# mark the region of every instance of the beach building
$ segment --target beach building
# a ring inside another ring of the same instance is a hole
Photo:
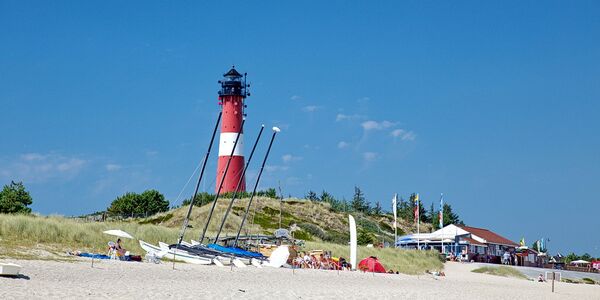
[[[406,249],[434,249],[446,254],[452,254],[458,257],[462,260],[495,263],[501,263],[504,252],[513,253],[518,246],[518,244],[498,234],[487,229],[461,225],[450,224],[441,229],[431,233],[411,234],[399,237],[396,243],[398,247]]]
[[[540,255],[539,251],[526,247],[518,247],[515,254],[517,259],[517,265],[521,266],[538,267],[543,267],[546,263],[546,254]]]

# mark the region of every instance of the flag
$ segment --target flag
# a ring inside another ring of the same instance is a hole
[[[392,208],[394,219],[393,228],[397,228],[397,194],[395,194],[393,199],[392,200]]]
[[[540,241],[539,249],[541,252],[545,252],[546,251],[545,238],[542,238]]]
[[[519,243],[521,247],[522,245],[522,247],[525,246],[525,241],[524,236],[520,241]]]
[[[439,227],[440,229],[443,228],[443,193],[442,193],[440,198],[440,202],[439,219]]]
[[[419,219],[419,194],[416,194],[414,200],[415,198],[415,202],[414,215],[415,221],[418,221]]]

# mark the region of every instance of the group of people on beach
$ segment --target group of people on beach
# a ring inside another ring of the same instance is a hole
[[[518,265],[518,261],[517,257],[515,253],[510,253],[507,251],[506,250],[502,256],[501,263],[504,265]]]
[[[351,270],[352,266],[345,258],[341,257],[332,257],[329,253],[313,254],[306,252],[299,252],[296,257],[292,260],[292,264],[294,268],[312,269],[331,270]]]

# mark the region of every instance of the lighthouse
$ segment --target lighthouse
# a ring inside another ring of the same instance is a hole
[[[244,110],[245,108],[244,99],[251,94],[247,92],[247,87],[245,75],[240,74],[233,66],[228,72],[223,75],[224,79],[219,81],[221,88],[219,92],[219,104],[222,110],[222,118],[220,138],[215,192],[219,193],[219,187],[238,134],[240,135],[230,163],[229,168],[223,181],[223,185],[220,191],[224,193],[235,191],[238,182],[242,174],[245,165],[243,150],[244,143],[243,134],[242,121],[245,116]],[[240,191],[245,191],[245,180],[243,177],[241,182]]]

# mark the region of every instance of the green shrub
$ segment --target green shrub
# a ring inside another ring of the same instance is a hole
[[[308,233],[322,240],[325,240],[327,236],[324,230],[322,229],[318,226],[314,224],[308,223],[302,223],[298,225],[298,226]]]
[[[511,267],[504,266],[496,267],[492,267],[484,266],[486,267],[482,267],[472,270],[472,272],[477,273],[482,273],[492,275],[507,277],[512,277],[524,279],[528,279],[526,278],[528,277],[518,270]]]
[[[358,245],[362,245],[373,244],[377,241],[376,236],[372,233],[365,230],[359,230],[357,237],[357,241]]]
[[[596,284],[595,280],[590,278],[582,278],[582,281],[587,284]]]
[[[307,232],[303,230],[297,230],[293,232],[293,235],[296,240],[297,239],[308,241],[312,241],[312,236]]]

